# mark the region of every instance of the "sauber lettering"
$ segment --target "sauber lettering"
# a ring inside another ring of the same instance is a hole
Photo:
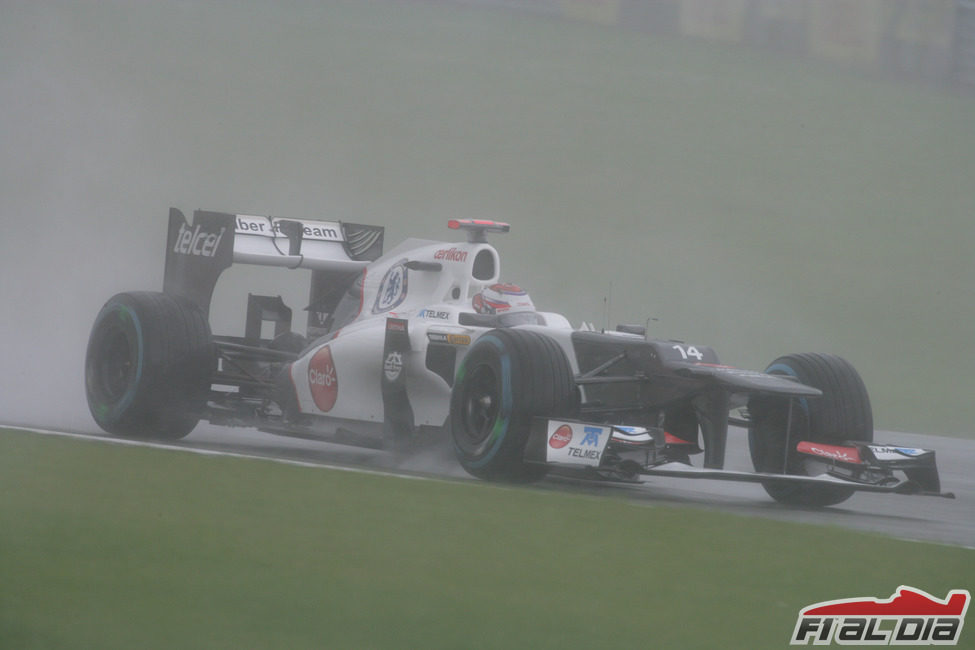
[[[303,224],[303,239],[331,241],[341,241],[342,238],[340,233],[337,229],[327,226]]]
[[[201,230],[201,226],[197,225],[191,230],[185,223],[180,225],[180,229],[177,235],[173,252],[177,254],[211,257],[215,256],[221,240],[227,228],[222,227],[218,233],[213,233]]]
[[[278,230],[271,221],[270,219],[262,217],[253,217],[238,215],[236,218],[236,232],[244,234],[255,234],[269,236],[274,236]]]
[[[434,259],[455,262],[465,262],[469,252],[454,248],[449,249],[439,249],[434,255]]]
[[[287,237],[281,230],[280,219],[258,216],[236,215],[236,232],[243,234],[257,235],[269,237]],[[302,235],[304,239],[322,241],[335,241],[340,242],[344,240],[339,224],[332,223],[292,220],[302,224]]]

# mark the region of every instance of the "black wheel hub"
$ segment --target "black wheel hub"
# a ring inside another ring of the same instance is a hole
[[[98,350],[93,364],[94,378],[93,386],[107,402],[115,402],[122,398],[130,387],[135,369],[132,347],[129,338],[123,329],[117,326],[111,326],[106,328],[96,349]]]
[[[470,379],[465,391],[462,404],[464,429],[467,437],[471,443],[476,444],[480,443],[487,439],[493,428],[497,417],[501,402],[498,378],[493,368],[486,364],[481,364],[475,368],[471,374]]]

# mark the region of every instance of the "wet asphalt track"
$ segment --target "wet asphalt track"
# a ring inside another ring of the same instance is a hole
[[[887,535],[901,539],[928,541],[975,548],[975,442],[961,439],[902,433],[876,432],[877,442],[936,449],[943,490],[956,493],[957,499],[860,493],[838,506],[817,510],[788,508],[772,501],[759,485],[709,480],[648,477],[642,485],[600,483],[561,477],[549,477],[534,488],[604,495],[648,504],[716,509],[735,514],[781,520],[835,526]],[[227,429],[201,424],[189,437],[171,446],[324,465],[401,474],[473,481],[452,458],[452,453],[446,445],[431,447],[409,456],[313,441],[275,436],[248,429]],[[726,469],[751,470],[744,431],[731,429]],[[108,438],[87,427],[80,435]]]

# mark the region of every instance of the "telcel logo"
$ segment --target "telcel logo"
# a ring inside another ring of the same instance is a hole
[[[191,231],[186,224],[181,224],[173,251],[178,254],[211,257],[215,256],[226,228],[222,227],[218,233],[203,232],[198,224]]]

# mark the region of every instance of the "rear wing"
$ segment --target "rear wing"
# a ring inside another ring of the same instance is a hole
[[[264,265],[312,271],[310,306],[324,302],[335,287],[336,282],[354,275],[382,254],[384,231],[382,227],[331,221],[294,220],[267,216],[240,215],[198,210],[194,212],[193,223],[189,224],[180,210],[170,208],[163,288],[164,293],[183,295],[192,301],[208,315],[214,288],[222,272],[234,263]],[[310,308],[309,323],[316,317]]]

